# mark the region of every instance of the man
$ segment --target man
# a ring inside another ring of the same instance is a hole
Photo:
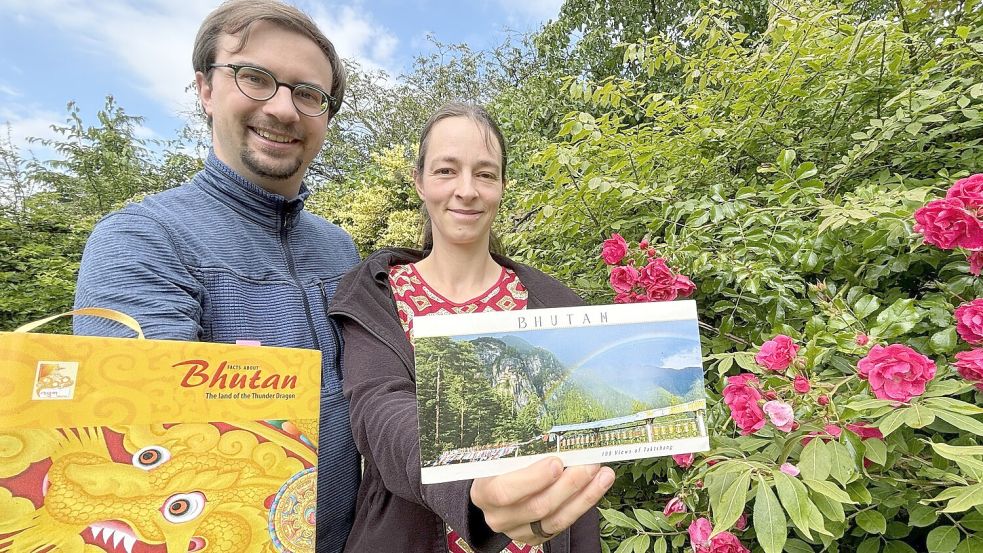
[[[309,191],[301,180],[323,143],[330,118],[338,111],[345,88],[346,71],[332,44],[306,15],[287,5],[269,0],[234,0],[221,5],[204,20],[194,44],[193,62],[199,99],[211,126],[213,146],[204,168],[191,181],[108,215],[96,226],[85,248],[76,293],[76,307],[96,306],[117,309],[136,318],[149,338],[209,341],[231,343],[239,339],[259,340],[263,345],[319,349],[323,354],[318,466],[317,551],[341,551],[350,528],[359,478],[359,459],[351,434],[347,405],[341,393],[339,333],[326,312],[339,278],[359,260],[351,238],[341,229],[302,210]],[[91,317],[76,317],[76,334],[124,336],[129,332],[114,323]]]

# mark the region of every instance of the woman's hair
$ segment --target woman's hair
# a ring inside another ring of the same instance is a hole
[[[445,119],[457,117],[466,117],[470,119],[485,131],[485,139],[487,146],[493,138],[497,142],[501,155],[501,169],[502,181],[504,187],[507,162],[507,152],[505,140],[501,130],[497,123],[485,109],[477,105],[457,102],[449,102],[438,109],[427,121],[421,133],[419,141],[419,149],[416,164],[416,171],[423,172],[431,131],[436,124]],[[433,244],[432,223],[424,205],[422,209],[424,220],[422,243],[422,250],[426,252],[432,250]],[[492,253],[503,254],[501,243],[493,231],[490,236],[489,249]]]
[[[328,60],[332,71],[332,81],[328,93],[336,99],[328,109],[329,119],[339,111],[345,93],[347,74],[345,66],[331,41],[320,31],[315,23],[305,14],[296,8],[275,0],[228,0],[211,12],[202,23],[193,46],[192,59],[194,70],[210,77],[210,65],[215,62],[219,37],[224,34],[238,36],[239,41],[233,53],[240,51],[244,48],[249,37],[251,26],[258,21],[266,21],[286,29],[305,35],[318,45]]]

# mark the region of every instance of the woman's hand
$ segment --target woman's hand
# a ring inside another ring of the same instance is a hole
[[[474,480],[470,492],[471,502],[484,513],[485,521],[492,530],[506,535],[519,542],[534,545],[540,544],[567,528],[598,502],[615,480],[613,469],[596,465],[575,466],[564,469],[559,458],[549,457],[525,468],[502,475]],[[532,528],[538,521],[538,528]]]

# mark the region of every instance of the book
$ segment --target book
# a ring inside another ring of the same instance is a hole
[[[566,466],[612,462],[709,450],[709,443],[704,418],[706,397],[695,301],[676,301],[425,316],[415,318],[413,330],[421,456],[422,482],[426,484],[496,475],[519,469],[547,456],[558,456]]]
[[[107,551],[121,553],[156,551],[197,551],[217,547],[224,551],[314,551],[321,353],[309,350],[195,342],[54,335],[22,332],[0,332],[0,491],[0,551]]]

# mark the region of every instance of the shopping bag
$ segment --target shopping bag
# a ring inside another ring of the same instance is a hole
[[[0,335],[0,552],[44,551],[130,553],[215,551],[232,552],[314,551],[315,474],[321,360],[319,351],[269,347],[144,339],[135,320],[118,312],[87,308],[51,317]],[[43,323],[64,315],[96,315],[122,323],[137,332],[137,339],[53,335],[29,332]]]

